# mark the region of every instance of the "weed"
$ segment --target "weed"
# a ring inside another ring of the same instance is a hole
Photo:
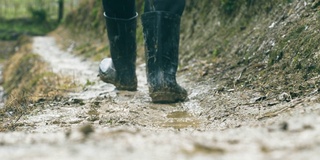
[[[43,8],[36,9],[36,8],[31,7],[28,9],[32,16],[32,18],[35,22],[42,23],[46,22],[47,20],[47,15],[48,15],[45,9]]]
[[[24,19],[9,19],[11,20],[5,19],[0,19],[0,40],[16,40],[22,35],[32,35],[30,36],[38,35],[42,35],[46,34],[56,28],[58,24],[56,22],[52,21],[48,21],[45,23],[40,24],[36,21],[26,18],[22,18]]]
[[[0,17],[7,19],[11,19],[30,18],[31,15],[32,17],[32,12],[30,12],[30,8],[39,11],[41,10],[42,14],[45,10],[46,18],[53,19],[57,19],[58,17],[58,9],[59,11],[58,5],[58,1],[38,0],[1,0],[0,11],[1,12]],[[76,7],[78,6],[78,1],[80,0],[65,0],[64,11],[67,13],[71,11]]]
[[[239,10],[239,4],[242,2],[238,0],[221,0],[220,4],[221,2],[221,5],[220,6],[223,12],[228,15],[232,15],[238,8]]]

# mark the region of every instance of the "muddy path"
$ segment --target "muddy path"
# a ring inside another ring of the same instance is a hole
[[[0,159],[8,160],[29,159],[62,159],[140,159],[220,159],[224,160],[237,159],[263,159],[267,160],[298,159],[318,159],[320,155],[320,105],[316,103],[320,99],[316,93],[304,98],[290,99],[284,93],[275,99],[267,98],[256,91],[250,90],[243,91],[234,89],[222,90],[219,82],[211,81],[195,82],[189,79],[193,73],[179,73],[178,80],[181,85],[186,87],[189,93],[189,100],[183,103],[171,104],[152,104],[148,95],[144,65],[137,66],[137,71],[139,87],[137,92],[116,91],[112,85],[100,82],[97,77],[97,69],[98,63],[84,60],[58,48],[53,37],[35,37],[33,42],[34,52],[42,56],[51,66],[53,72],[66,76],[73,76],[74,82],[83,87],[78,92],[70,93],[65,100],[45,103],[37,108],[29,115],[22,117],[15,132],[0,133]]]

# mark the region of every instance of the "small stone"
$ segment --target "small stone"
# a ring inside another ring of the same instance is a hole
[[[291,101],[291,96],[287,93],[283,92],[285,93],[281,93],[278,97],[279,102],[280,101],[284,101],[288,102]]]
[[[83,126],[78,130],[86,137],[90,135],[90,134],[94,132],[94,129],[92,125],[88,124]]]

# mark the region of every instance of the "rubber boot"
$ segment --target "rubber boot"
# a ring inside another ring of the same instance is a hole
[[[176,74],[178,66],[179,42],[180,20],[180,16],[166,12],[155,11],[142,14],[143,33],[144,31],[145,45],[147,74],[147,78],[149,87],[149,94],[152,99],[153,103],[172,103],[186,100],[187,95],[187,91],[176,83]]]
[[[109,58],[102,60],[99,66],[99,76],[102,81],[115,85],[117,90],[124,90],[133,91],[137,90],[137,80],[135,71],[136,53],[136,35],[137,15],[129,19],[124,19],[112,18],[105,15],[107,26],[107,31],[109,40],[111,56],[112,60]]]

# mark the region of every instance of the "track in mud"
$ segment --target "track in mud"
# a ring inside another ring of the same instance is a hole
[[[49,37],[34,37],[34,52],[40,55],[51,65],[52,71],[67,76],[72,76],[76,82],[84,86],[84,90],[76,93],[71,93],[68,100],[52,102],[36,109],[32,114],[22,118],[16,132],[0,133],[1,159],[121,159],[223,159],[227,160],[234,159],[317,159],[320,146],[320,106],[314,103],[319,97],[315,96],[304,99],[295,99],[290,102],[280,102],[274,103],[259,101],[259,95],[253,91],[219,91],[219,82],[212,83],[206,82],[193,82],[188,79],[189,73],[180,75],[178,81],[189,90],[189,100],[183,103],[172,104],[168,105],[152,104],[148,96],[144,65],[137,67],[139,87],[137,92],[125,92],[115,91],[112,85],[100,82],[96,76],[98,63],[85,61],[65,51],[58,49],[53,38]],[[86,85],[89,80],[91,85]]]

